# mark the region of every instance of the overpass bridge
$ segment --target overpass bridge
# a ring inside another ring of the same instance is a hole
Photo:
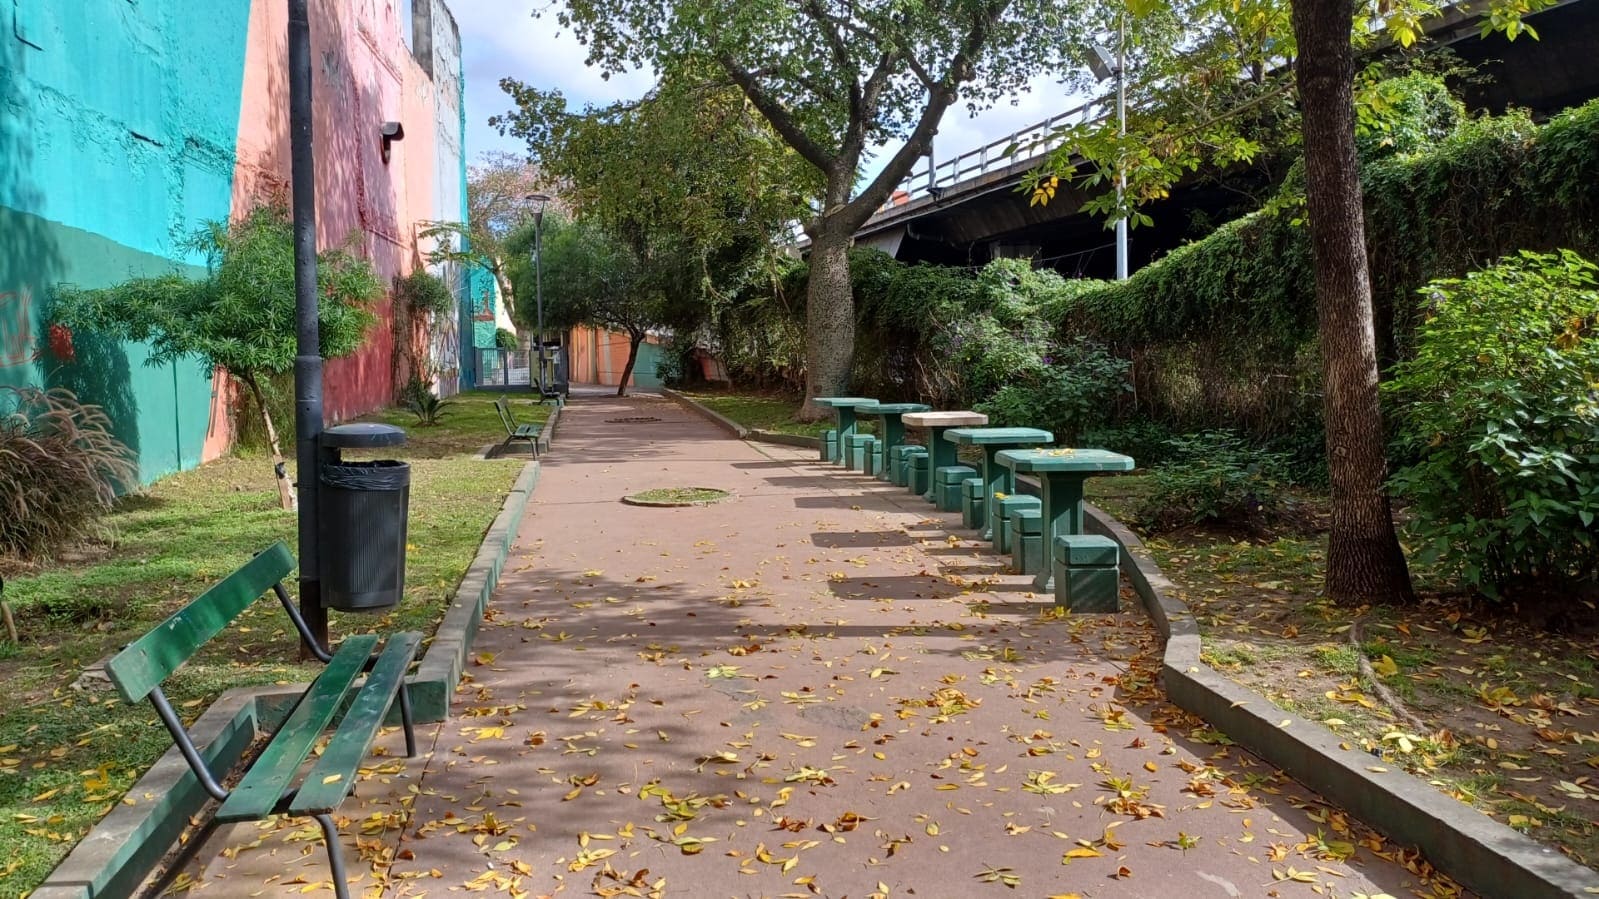
[[[857,245],[877,247],[902,260],[974,267],[1006,256],[1032,258],[1069,276],[1109,278],[1114,274],[1114,239],[1103,220],[1079,212],[1087,195],[1075,184],[1062,184],[1054,201],[1034,207],[1018,188],[1023,174],[1039,165],[1059,144],[1058,132],[1064,127],[1114,114],[1113,96],[1090,101],[977,148],[943,160],[925,158],[900,185],[893,198],[856,233]],[[1507,41],[1499,36],[1481,37],[1477,17],[1453,8],[1427,29],[1435,45],[1449,46],[1458,57],[1489,77],[1487,81],[1459,86],[1469,108],[1499,113],[1509,106],[1526,107],[1541,118],[1599,95],[1599,0],[1565,0],[1528,18],[1542,39]],[[1239,201],[1238,185],[1192,182],[1150,209],[1155,224],[1133,230],[1129,244],[1133,270],[1194,236],[1194,222],[1223,220]]]

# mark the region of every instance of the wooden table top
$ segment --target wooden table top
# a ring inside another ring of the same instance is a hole
[[[947,427],[982,426],[988,424],[988,417],[984,414],[968,411],[930,411],[909,413],[902,416],[903,424],[914,427]]]

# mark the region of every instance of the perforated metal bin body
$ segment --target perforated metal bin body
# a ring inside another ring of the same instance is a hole
[[[347,461],[341,459],[341,450],[389,447],[404,444],[406,434],[399,428],[378,424],[341,425],[322,432],[323,459],[320,478],[319,517],[321,596],[324,607],[350,611],[369,611],[393,608],[403,595],[408,524],[410,465],[398,460]]]

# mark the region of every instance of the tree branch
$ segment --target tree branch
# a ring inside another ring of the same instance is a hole
[[[729,55],[722,53],[717,58],[730,77],[773,128],[800,156],[824,173],[829,171],[836,162],[837,157],[827,151],[800,128],[790,112],[765,89],[753,75],[746,71]]]
[[[1005,0],[976,12],[958,51],[943,78],[931,83],[927,105],[911,134],[878,175],[845,209],[846,223],[863,223],[887,200],[904,176],[924,153],[936,131],[943,114],[958,96],[958,88],[973,76],[977,58],[985,48],[995,24],[1010,5],[1010,0]],[[921,66],[906,55],[914,70]],[[924,70],[918,77],[928,74]]]

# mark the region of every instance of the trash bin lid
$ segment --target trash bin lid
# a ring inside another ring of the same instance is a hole
[[[390,425],[378,423],[351,423],[328,428],[322,432],[321,440],[324,447],[333,448],[373,448],[403,445],[406,440],[406,434],[403,429]]]

